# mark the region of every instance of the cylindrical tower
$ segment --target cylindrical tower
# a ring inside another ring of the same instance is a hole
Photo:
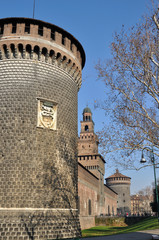
[[[120,215],[125,215],[130,214],[131,208],[130,191],[131,178],[124,175],[119,172],[118,169],[117,169],[115,174],[112,175],[107,178],[106,179],[106,185],[108,186],[118,194],[117,209],[117,213]]]
[[[81,83],[81,71],[85,63],[85,53],[80,43],[70,34],[64,30],[54,25],[39,20],[23,18],[8,18],[4,19],[0,19],[0,108],[1,112],[0,121],[0,130],[1,134],[0,145],[0,239],[7,240],[15,239],[20,240],[38,239],[39,240],[69,238],[80,236],[80,230],[77,207],[77,125],[77,96]]]

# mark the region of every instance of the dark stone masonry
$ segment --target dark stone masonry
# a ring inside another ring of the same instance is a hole
[[[80,237],[80,229],[79,218],[77,208],[77,187],[78,183],[77,164],[77,96],[81,83],[81,71],[85,62],[85,53],[80,43],[70,34],[64,30],[54,25],[34,19],[18,18],[9,18],[0,20],[0,127],[1,138],[0,139],[0,239],[5,240],[41,240]]]

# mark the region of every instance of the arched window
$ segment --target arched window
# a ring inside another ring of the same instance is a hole
[[[88,214],[91,215],[91,200],[89,198],[88,205]]]
[[[36,45],[34,48],[34,52],[38,55],[40,50],[39,46]]]
[[[42,53],[45,57],[47,53],[47,49],[45,48],[42,49]]]
[[[37,59],[38,61],[40,50],[39,46],[36,45],[34,48],[34,54],[33,52],[34,58],[35,59]]]
[[[110,206],[108,204],[108,214],[110,217]]]
[[[26,57],[29,58],[30,58],[31,52],[31,45],[27,45],[26,48]]]
[[[80,215],[80,196],[78,196],[78,212]]]
[[[89,128],[87,124],[85,127],[85,131],[89,131]]]
[[[112,214],[114,217],[114,207],[112,205]]]
[[[13,44],[10,45],[11,51],[11,56],[14,57],[15,57],[15,45]]]
[[[24,45],[20,44],[18,46],[19,53],[19,57],[23,57],[23,46]]]
[[[4,43],[3,48],[6,59],[8,57],[7,54],[7,47]]]

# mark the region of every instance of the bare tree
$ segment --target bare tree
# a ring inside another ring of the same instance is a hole
[[[25,216],[23,213],[21,216],[21,222],[23,225],[27,235],[28,236],[30,240],[34,240],[35,238],[35,232],[37,228],[40,224],[40,223],[44,221],[44,215],[43,213],[37,214],[38,213],[33,213],[28,216]],[[48,218],[45,218],[45,222],[47,219]]]
[[[106,87],[106,96],[104,102],[96,104],[96,106],[104,109],[106,114],[108,114],[104,128],[99,133],[99,137],[101,142],[102,154],[118,151],[117,153],[110,155],[110,159],[114,158],[115,162],[125,165],[125,167],[134,168],[138,168],[138,163],[137,151],[142,149],[146,146],[154,145],[154,149],[156,156],[159,156],[159,85],[159,8],[153,8],[153,13],[143,17],[141,22],[140,22],[127,31],[123,25],[120,33],[115,33],[113,41],[111,45],[112,59],[103,63],[99,62],[96,66],[99,75],[99,79],[103,81]],[[137,158],[136,162],[133,160]]]

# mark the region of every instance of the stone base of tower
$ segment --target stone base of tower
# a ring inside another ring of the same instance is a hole
[[[78,214],[76,210],[68,209],[51,209],[53,210],[45,209],[6,209],[4,210],[0,210],[0,239],[7,240],[39,240],[58,239],[73,238],[77,238],[81,236],[81,232]]]

